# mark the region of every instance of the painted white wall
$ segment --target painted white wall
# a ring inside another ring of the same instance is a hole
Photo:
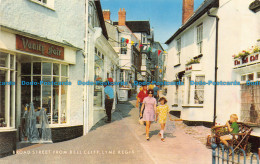
[[[28,0],[16,1],[18,0],[9,0],[7,1],[1,1],[0,10],[1,15],[0,24],[22,31],[57,41],[62,43],[64,39],[65,40],[70,43],[77,47],[84,48],[84,41],[85,25],[84,21],[85,17],[85,0],[76,0],[78,1],[70,0],[65,1],[61,0],[54,0],[54,10],[49,9],[33,2]]]

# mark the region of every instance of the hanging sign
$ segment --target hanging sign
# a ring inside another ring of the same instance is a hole
[[[59,59],[64,60],[64,47],[59,46],[48,43],[41,41],[33,39],[18,35],[16,35],[16,49],[22,51],[28,52],[44,56]]]

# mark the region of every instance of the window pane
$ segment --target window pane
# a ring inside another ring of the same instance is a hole
[[[58,124],[58,115],[59,109],[58,111],[59,105],[59,86],[57,85],[53,85],[53,105],[52,118],[53,124]],[[59,82],[59,78],[58,77],[54,77],[53,80],[55,82]]]
[[[260,78],[260,72],[257,73],[257,78]]]
[[[36,75],[40,75],[41,73],[41,63],[37,62],[33,63],[33,74]]]
[[[48,119],[49,125],[51,122],[50,123],[51,119],[51,85],[42,85],[42,108],[46,108],[45,109]],[[49,77],[43,77],[43,82],[50,82],[52,81],[51,79],[53,78]]]
[[[23,85],[23,81],[26,82],[31,82],[31,76],[22,76],[21,79],[22,83],[21,88],[21,94],[22,110],[22,115],[23,117],[23,113],[25,112],[24,110],[27,103],[29,105],[31,101],[31,86],[29,85]]]
[[[205,82],[205,76],[196,76],[195,81],[196,82]],[[195,85],[195,89],[204,89],[204,85]]]
[[[36,83],[37,81],[38,85],[33,85],[33,102],[35,110],[40,110],[41,108],[41,85],[39,85],[40,81],[41,81],[41,77],[37,76],[34,76],[33,78],[33,82]]]
[[[193,103],[198,104],[203,104],[204,100],[204,90],[195,90],[195,93],[194,98],[195,102]]]
[[[11,69],[15,69],[14,59],[14,55],[10,55],[10,67]]]
[[[244,75],[242,76],[241,77],[241,81],[245,81],[246,80],[246,76]]]
[[[0,67],[8,67],[8,54],[6,53],[0,52]]]
[[[7,100],[5,96],[6,92],[5,85],[0,85],[0,127],[5,127],[7,126],[6,119],[6,112],[5,112],[6,110],[5,101],[7,101]],[[0,70],[0,81],[6,81],[6,71]]]
[[[11,95],[10,100],[10,122],[11,120],[10,125],[12,127],[16,126],[14,125],[15,121],[14,119],[16,118],[14,117],[13,116],[15,112],[15,102],[14,104],[15,100],[15,85],[11,85],[10,88],[10,97]],[[11,71],[11,75],[10,73],[11,76],[10,80],[14,82],[15,80],[15,72],[13,71]]]
[[[51,69],[52,64],[50,63],[42,63],[43,69],[42,67],[43,70],[42,71],[43,75],[51,75],[51,71],[52,67]]]
[[[67,109],[67,85],[61,85],[61,119],[60,117],[61,121],[59,121],[63,124],[64,123],[66,123]],[[69,79],[65,78],[61,78],[62,83],[63,82],[65,82]]]
[[[254,80],[254,74],[252,73],[253,74],[248,74],[248,79],[249,81]]]
[[[31,75],[31,63],[22,63],[21,66],[21,74],[24,75]]]
[[[191,103],[190,102],[190,90],[191,84],[190,86],[191,77],[188,77],[188,95],[187,104]]]
[[[53,66],[53,75],[59,75],[59,65],[61,64],[58,64],[54,63]]]
[[[68,66],[66,65],[61,65],[61,76],[66,76],[67,78],[68,74]]]

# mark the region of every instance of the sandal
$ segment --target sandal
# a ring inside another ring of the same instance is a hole
[[[161,141],[164,142],[165,142],[164,138],[161,138]]]

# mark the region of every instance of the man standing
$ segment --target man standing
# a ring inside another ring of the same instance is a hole
[[[111,122],[111,113],[113,104],[114,96],[114,92],[112,87],[110,86],[108,86],[112,84],[110,83],[113,83],[113,79],[112,78],[108,78],[107,80],[108,82],[106,83],[108,83],[107,87],[106,85],[104,90],[105,94],[105,107],[107,116],[107,120],[104,122],[109,123]]]
[[[137,102],[136,107],[138,107],[138,101],[139,103],[139,116],[140,114],[141,108],[143,103],[143,99],[148,96],[148,92],[147,87],[146,85],[143,85],[143,90],[139,92],[137,98]]]

